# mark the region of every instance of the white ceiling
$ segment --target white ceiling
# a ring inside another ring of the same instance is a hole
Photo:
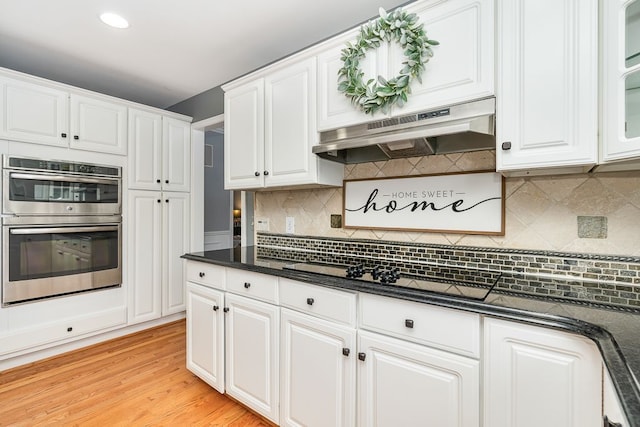
[[[164,108],[212,88],[376,16],[379,6],[389,10],[408,1],[403,0],[78,0],[0,0],[0,66],[153,106]],[[130,21],[130,29],[119,30],[104,26],[97,17],[104,11],[117,12]]]

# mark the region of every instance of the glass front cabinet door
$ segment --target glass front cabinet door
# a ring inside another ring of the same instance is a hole
[[[602,143],[601,162],[605,164],[621,160],[640,160],[640,0],[609,0],[603,3],[603,64]]]

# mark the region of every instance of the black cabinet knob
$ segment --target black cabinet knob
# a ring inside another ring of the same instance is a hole
[[[61,133],[61,137],[64,138],[68,137],[67,136],[67,133]]]
[[[249,282],[245,282],[244,284],[244,288],[247,289],[249,289],[251,285]]]
[[[307,301],[307,304],[311,306],[312,305],[314,304],[314,298],[307,298],[306,303]]]
[[[267,171],[265,171],[263,172],[265,176],[269,175],[269,172]]]
[[[512,143],[509,141],[505,141],[507,142],[503,142],[501,146],[502,148],[502,150],[509,150],[511,149]]]
[[[202,278],[206,275],[205,274],[204,272],[199,272],[199,277]]]
[[[348,348],[343,348],[342,350],[342,354],[347,357],[348,357],[350,353],[350,349]]]
[[[169,184],[169,180],[168,179],[164,181],[166,182],[164,183]]]
[[[228,307],[224,307],[223,310],[223,312],[227,313],[229,310],[229,308]]]
[[[414,321],[410,319],[405,319],[405,326],[408,328],[413,328],[414,326]]]
[[[260,176],[260,172],[257,171],[253,174],[257,177]]]
[[[74,140],[79,140],[79,136],[78,135],[74,135],[73,139],[74,137]]]
[[[366,357],[366,353],[361,352],[359,353],[358,354],[358,359],[361,361],[365,361]]]
[[[67,332],[72,332],[73,328],[72,327],[68,327],[67,330]]]
[[[159,179],[156,180],[157,183],[161,183],[161,180]]]
[[[169,199],[166,199],[165,202],[168,203],[169,203]]]
[[[218,311],[219,307],[220,306],[215,305],[211,308],[213,308],[213,311]]]
[[[157,203],[161,203],[161,200],[159,199],[157,199]]]

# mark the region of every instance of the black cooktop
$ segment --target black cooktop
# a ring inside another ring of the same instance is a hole
[[[501,277],[501,272],[448,266],[435,266],[423,265],[418,274],[412,274],[401,272],[397,267],[377,266],[368,267],[362,264],[355,264],[347,266],[342,266],[313,263],[297,263],[284,265],[284,269],[306,272],[323,276],[339,277],[374,285],[405,288],[432,293],[483,301]]]

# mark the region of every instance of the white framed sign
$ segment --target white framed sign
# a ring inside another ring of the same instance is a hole
[[[493,172],[475,172],[369,179],[345,180],[343,188],[343,223],[345,228],[426,231],[471,234],[504,235],[504,212],[505,208],[504,179],[501,174]]]

